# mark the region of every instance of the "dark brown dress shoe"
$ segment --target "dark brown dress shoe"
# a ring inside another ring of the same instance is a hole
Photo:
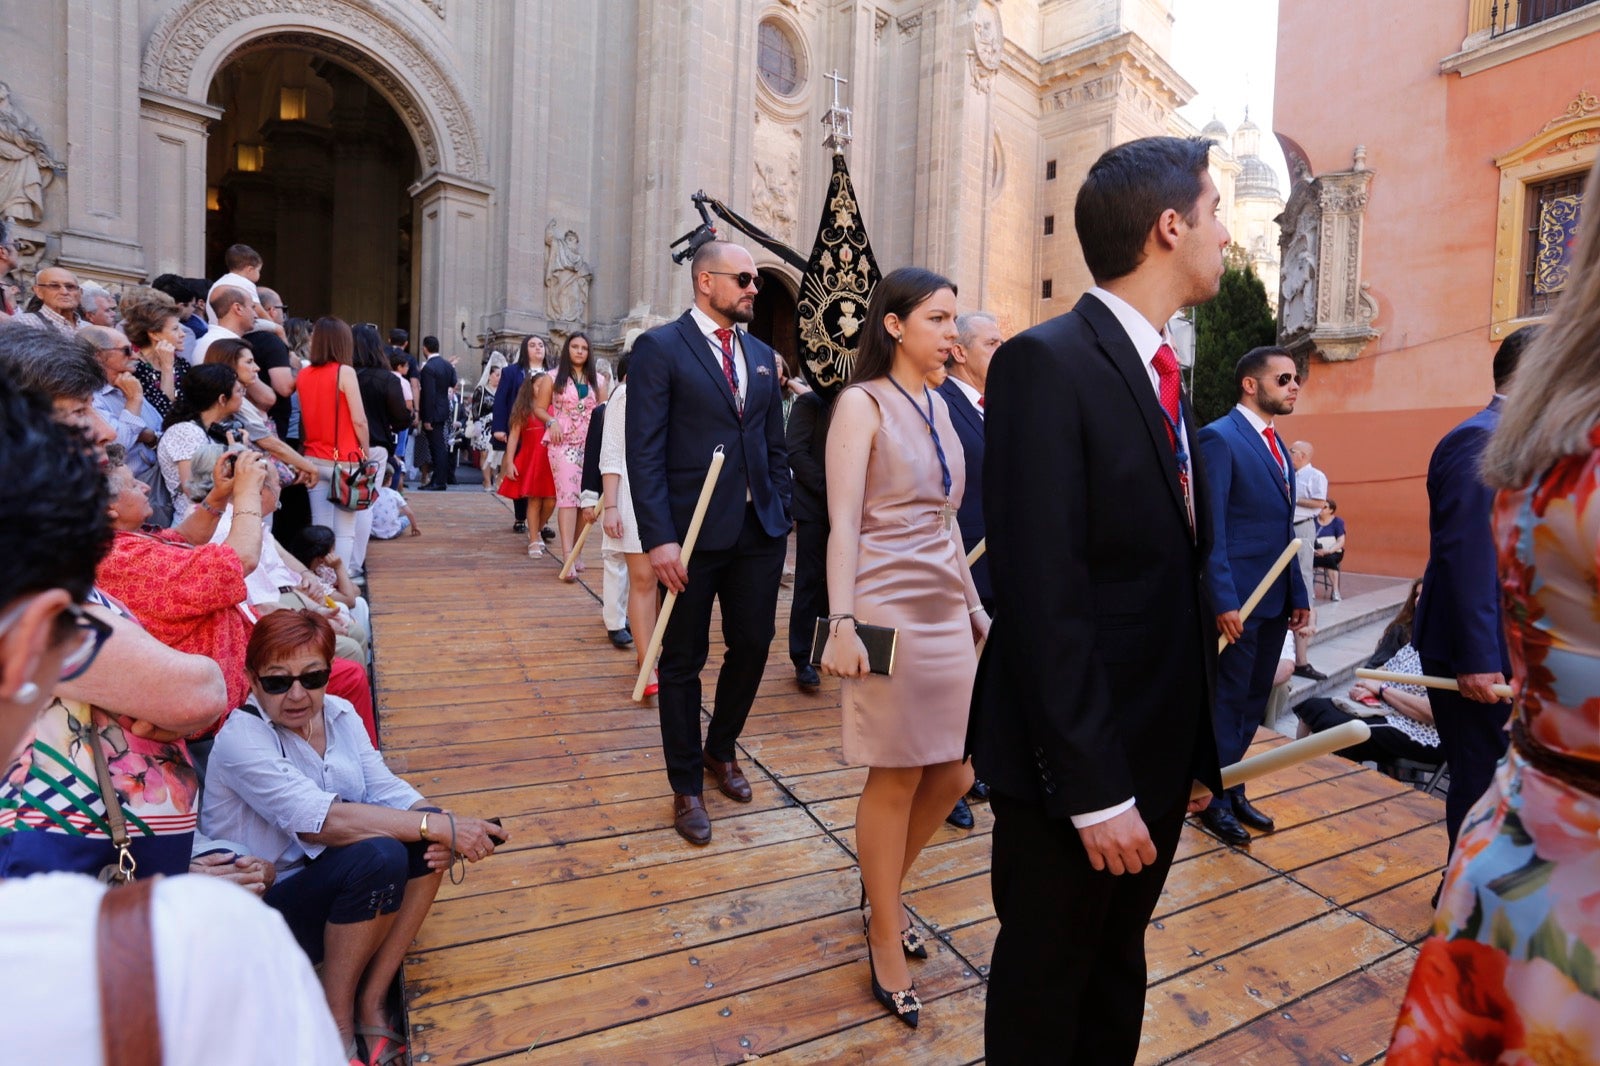
[[[710,843],[712,834],[711,822],[700,796],[675,794],[674,799],[674,828],[686,841],[701,847]]]
[[[702,757],[705,768],[716,779],[719,790],[730,799],[743,803],[752,802],[752,791],[735,758],[723,763],[706,753]]]

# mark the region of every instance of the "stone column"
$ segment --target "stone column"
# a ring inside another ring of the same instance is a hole
[[[414,211],[412,301],[414,351],[420,344],[420,337],[431,334],[441,339],[443,354],[466,355],[460,340],[463,326],[471,337],[485,311],[486,248],[492,187],[454,175],[432,174],[409,187]]]
[[[167,272],[196,277],[204,272],[207,189],[206,151],[210,126],[222,117],[222,108],[151,90],[140,92],[139,123],[141,146],[139,153],[139,232],[143,236],[145,259],[150,278]]]
[[[145,255],[139,240],[140,207],[139,120],[140,5],[137,0],[66,0],[68,46],[61,89],[66,97],[67,130],[66,145],[67,179],[65,224],[60,233],[61,264],[99,278],[145,281]]]

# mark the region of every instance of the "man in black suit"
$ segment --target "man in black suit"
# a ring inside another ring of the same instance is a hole
[[[659,709],[665,761],[674,796],[674,827],[690,842],[701,846],[711,840],[711,822],[701,799],[704,772],[711,772],[725,796],[749,803],[751,789],[737,762],[735,746],[759,685],[774,634],[777,596],[790,522],[791,487],[774,351],[738,327],[753,319],[753,304],[761,279],[747,250],[717,240],[700,247],[693,260],[694,306],[677,320],[644,333],[634,344],[630,365],[625,457],[641,542],[661,583],[680,594],[664,638],[659,668]],[[709,628],[713,598],[720,607],[726,652],[717,683],[713,716],[701,745],[701,673],[709,651]],[[714,451],[720,447],[726,457],[687,570],[680,551]]]
[[[996,619],[979,666],[969,735],[976,771],[990,785],[994,827],[992,889],[999,921],[984,1023],[990,1063],[1132,1064],[1138,1048],[1145,988],[1144,932],[1173,857],[1185,814],[1205,805],[1188,799],[1195,782],[1221,790],[1209,713],[1216,661],[1216,628],[1198,579],[1209,544],[1205,483],[1192,411],[1180,397],[1179,370],[1164,328],[1175,312],[1216,295],[1229,236],[1215,214],[1220,198],[1207,172],[1208,140],[1149,137],[1110,149],[1093,165],[1077,197],[1074,222],[1095,287],[1070,311],[1002,344],[987,375],[984,508]]]
[[[1428,689],[1428,697],[1451,776],[1444,817],[1451,852],[1466,814],[1487,789],[1499,760],[1507,751],[1510,705],[1492,692],[1493,685],[1506,683],[1511,667],[1504,632],[1496,550],[1490,521],[1494,494],[1479,475],[1479,460],[1499,421],[1501,406],[1522,351],[1538,327],[1524,327],[1507,336],[1493,358],[1494,396],[1488,406],[1449,431],[1434,449],[1428,468],[1430,551],[1415,615],[1413,641],[1425,674],[1456,678],[1460,692]]]
[[[458,382],[455,366],[439,354],[439,342],[434,336],[425,336],[422,342],[424,361],[419,371],[421,393],[418,410],[432,459],[431,479],[424,489],[434,491],[446,491],[453,472],[453,453],[447,445],[451,418],[450,391]]]
[[[826,578],[826,551],[829,531],[826,491],[825,461],[826,441],[835,396],[810,390],[797,396],[791,407],[786,434],[787,451],[792,478],[792,511],[795,522],[796,559],[789,634],[789,648],[798,687],[807,694],[818,692],[821,677],[810,661],[817,619],[828,614]]]

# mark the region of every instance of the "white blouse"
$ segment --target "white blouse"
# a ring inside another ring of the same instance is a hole
[[[609,474],[621,475],[617,491],[617,505],[623,528],[623,536],[619,541],[605,535],[605,546],[631,553],[642,553],[642,551],[626,466],[625,430],[627,389],[625,383],[617,385],[607,404],[602,434],[599,469],[602,476]]]

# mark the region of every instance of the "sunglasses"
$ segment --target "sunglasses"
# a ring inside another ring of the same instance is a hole
[[[1275,379],[1276,383],[1279,387],[1286,387],[1291,381],[1299,385],[1301,381],[1300,377],[1297,373],[1285,372],[1277,375]]]
[[[749,287],[753,284],[757,292],[761,291],[764,281],[762,275],[745,272],[734,273],[719,271],[705,271],[707,273],[734,278],[738,286],[741,290]]]
[[[328,685],[331,670],[324,668],[319,670],[308,671],[299,675],[258,675],[256,681],[264,692],[271,695],[282,695],[288,693],[297,681],[308,692],[323,689]]]

